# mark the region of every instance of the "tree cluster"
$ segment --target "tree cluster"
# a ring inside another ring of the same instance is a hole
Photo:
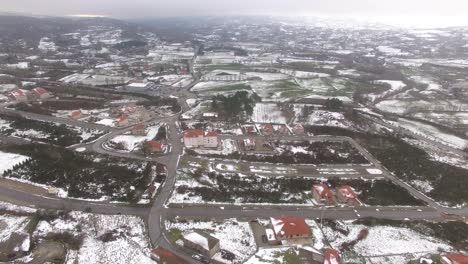
[[[238,120],[240,116],[245,115],[249,116],[252,115],[255,105],[258,100],[255,96],[250,96],[248,92],[244,91],[239,91],[232,95],[227,96],[221,95],[217,95],[212,98],[212,102],[211,106],[214,111],[218,112],[219,116],[223,117],[226,119],[234,119]]]

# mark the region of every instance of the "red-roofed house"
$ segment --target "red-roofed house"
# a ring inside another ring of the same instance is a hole
[[[324,256],[324,264],[340,264],[340,255],[338,251],[337,250],[328,248],[329,249],[326,249]]]
[[[144,143],[146,148],[151,152],[155,153],[159,153],[164,151],[164,146],[161,142],[157,141],[148,141]]]
[[[272,135],[274,131],[273,129],[273,125],[271,124],[266,124],[262,126],[262,131],[263,135],[268,136]]]
[[[315,201],[327,204],[333,202],[333,194],[330,190],[328,186],[324,184],[314,184],[312,188],[313,197],[315,200]]]
[[[48,91],[45,89],[41,87],[37,87],[33,89],[33,93],[36,98],[40,99],[44,99],[51,98],[52,96],[52,94]]]
[[[200,129],[189,129],[191,130],[186,130],[184,133],[184,145],[189,148],[203,146],[204,131]]]
[[[28,100],[27,95],[23,90],[19,89],[15,89],[9,93],[9,98],[14,101],[21,102],[26,102]]]
[[[121,127],[126,126],[129,124],[129,119],[127,115],[123,115],[119,116],[116,120],[116,122],[117,126]]]
[[[131,131],[132,133],[132,135],[138,135],[145,136],[146,134],[146,126],[143,124],[140,124],[133,126]]]
[[[154,249],[153,249],[151,253],[151,258],[157,262],[155,263],[162,264],[184,264],[189,263],[183,259],[172,252],[162,247],[158,247]]]
[[[71,119],[75,119],[76,120],[81,118],[82,116],[82,112],[78,110],[76,111],[72,111],[69,115],[69,116]]]
[[[250,137],[248,138],[247,138],[243,140],[244,146],[246,151],[254,151],[256,146],[256,143],[254,139]]]
[[[305,130],[304,128],[301,124],[297,123],[297,125],[296,123],[292,129],[294,133],[294,134],[299,135],[303,135],[305,134]]]
[[[452,253],[448,254],[442,254],[441,257],[441,263],[446,264],[468,264],[468,255],[460,253]]]
[[[309,227],[303,218],[291,216],[283,216],[281,217],[271,217],[270,219],[272,226],[272,228],[277,240],[284,240],[302,238],[310,238],[311,234]]]
[[[351,205],[355,205],[359,204],[357,197],[357,195],[351,187],[347,185],[342,185],[336,189],[336,195],[339,202],[344,203]]]
[[[215,131],[208,131],[210,132],[206,132],[203,139],[203,143],[204,147],[209,148],[217,148],[218,146],[218,133]]]

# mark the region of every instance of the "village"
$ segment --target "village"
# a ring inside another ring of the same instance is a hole
[[[289,20],[254,21],[247,18],[219,23],[216,18],[199,27],[180,20],[177,25],[188,29],[170,32],[107,19],[79,18],[54,30],[37,28],[37,36],[14,38],[9,31],[0,37],[0,233],[0,262],[29,263],[179,263],[316,264],[355,263],[453,264],[466,263],[468,256],[466,196],[467,151],[465,83],[466,64],[452,59],[442,47],[447,42],[457,45],[458,33],[448,29],[442,33],[397,32],[392,29],[367,30],[316,26],[306,27]],[[46,18],[30,18],[38,23],[52,23]]]

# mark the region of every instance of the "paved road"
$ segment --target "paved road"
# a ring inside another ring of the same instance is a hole
[[[313,219],[321,218],[343,220],[351,220],[361,218],[370,217],[386,219],[401,220],[422,220],[426,219],[433,220],[442,220],[443,216],[436,210],[425,207],[368,207],[352,208],[348,207],[342,208],[325,208],[295,207],[273,206],[267,206],[261,205],[248,207],[244,206],[217,206],[209,205],[205,206],[201,205],[186,205],[182,208],[172,208],[167,211],[167,218],[173,218],[178,217],[182,218],[207,219],[214,219],[219,220],[233,218],[243,218],[247,220],[258,218],[267,218],[282,215],[290,215]]]
[[[20,115],[23,117],[31,119],[62,124],[78,127],[86,129],[104,131],[115,131],[119,129],[110,127],[98,124],[90,123],[66,118],[62,118],[53,116],[44,115],[11,109],[5,108],[5,104],[0,107],[0,113],[7,114]]]
[[[148,213],[148,206],[133,206],[125,204],[115,203],[91,202],[93,201],[68,199],[53,197],[42,196],[29,193],[29,192],[11,189],[0,186],[0,200],[2,196],[6,197],[11,201],[15,201],[20,204],[31,206],[37,208],[63,210],[71,210],[89,212],[104,214],[114,214],[133,215],[143,217],[147,217]]]

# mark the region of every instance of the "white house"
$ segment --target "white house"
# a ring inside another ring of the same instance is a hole
[[[186,147],[190,148],[194,147],[196,148],[204,145],[204,131],[199,129],[192,129],[190,130],[186,130],[184,133],[184,143]]]
[[[217,148],[218,146],[218,133],[215,131],[212,131],[208,132],[204,135],[203,142],[204,147],[209,148]]]
[[[184,143],[186,147],[191,148],[205,147],[208,148],[217,148],[218,146],[218,133],[214,131],[212,131],[206,132],[200,129],[189,129],[191,130],[186,130],[184,133]]]

